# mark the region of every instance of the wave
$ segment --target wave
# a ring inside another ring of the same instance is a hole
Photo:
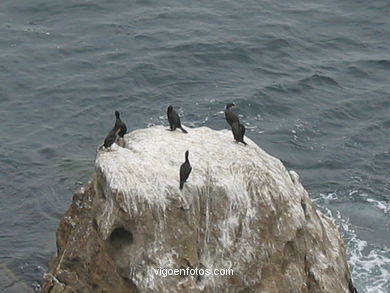
[[[352,275],[354,284],[358,292],[375,293],[387,293],[390,285],[390,281],[389,277],[390,271],[390,249],[388,246],[380,247],[359,238],[356,228],[351,222],[349,218],[342,214],[339,210],[333,212],[329,207],[325,207],[331,204],[341,203],[341,199],[337,193],[333,192],[334,193],[322,194],[317,198],[313,200],[320,208],[324,213],[335,220],[336,224],[343,235],[344,240],[347,248],[348,260]],[[360,198],[364,198],[367,203],[372,204],[385,213],[388,213],[389,209],[388,203],[365,196],[360,196]],[[350,192],[350,195],[357,195],[358,192],[355,190]]]

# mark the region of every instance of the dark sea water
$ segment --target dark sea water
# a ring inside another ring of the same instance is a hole
[[[184,124],[190,127],[208,126],[217,130],[228,127],[221,111],[226,103],[234,101],[247,129],[247,135],[269,153],[281,159],[288,168],[296,170],[319,208],[334,217],[345,240],[354,283],[359,292],[390,293],[390,22],[390,0],[334,0],[183,1],[67,0],[1,0],[0,8],[0,292],[14,293],[39,291],[39,283],[50,259],[56,253],[55,232],[60,218],[70,204],[73,192],[87,182],[93,171],[96,148],[113,125],[115,108],[120,111],[130,130],[157,124],[167,124],[165,117],[166,105],[171,104],[179,108]]]

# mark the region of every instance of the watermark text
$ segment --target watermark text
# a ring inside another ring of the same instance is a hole
[[[234,273],[233,269],[221,269],[195,268],[189,268],[191,267],[177,269],[167,268],[163,268],[159,267],[161,268],[153,269],[156,275],[164,278],[170,276],[233,276]]]

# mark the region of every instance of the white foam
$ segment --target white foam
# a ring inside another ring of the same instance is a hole
[[[379,209],[382,210],[386,215],[390,210],[390,204],[384,201],[380,201],[370,198],[366,198],[366,201],[373,204]]]
[[[347,248],[348,257],[348,261],[351,271],[354,285],[358,290],[358,292],[377,293],[390,293],[390,251],[389,247],[380,248],[371,245],[366,241],[358,238],[356,231],[348,218],[342,216],[340,212],[336,212],[336,224],[343,233]],[[331,210],[327,209],[326,210],[331,214]],[[363,289],[364,291],[359,290],[359,289]]]

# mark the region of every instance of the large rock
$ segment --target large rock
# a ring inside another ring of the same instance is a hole
[[[248,146],[235,143],[230,131],[215,131],[205,127],[192,129],[186,135],[179,131],[169,132],[161,125],[128,133],[125,137],[125,148],[114,145],[111,151],[98,151],[95,164],[96,172],[88,186],[77,193],[70,208],[61,220],[57,235],[58,253],[44,279],[44,292],[171,292],[327,292],[331,293],[354,292],[348,267],[343,242],[333,221],[316,210],[295,172],[288,172],[280,161],[264,152],[251,140],[247,138]],[[187,267],[195,269],[234,269],[234,276],[162,276],[155,273],[157,269],[178,269]],[[183,190],[179,190],[179,170],[187,148],[190,152],[190,160],[193,170]]]

